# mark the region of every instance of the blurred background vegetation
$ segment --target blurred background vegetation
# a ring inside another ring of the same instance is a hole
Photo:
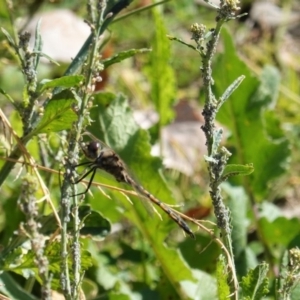
[[[237,76],[246,75],[246,80],[220,112],[218,119],[225,132],[224,143],[232,153],[232,163],[254,163],[255,172],[249,179],[235,178],[224,185],[224,193],[232,213],[237,274],[239,279],[263,260],[269,263],[270,299],[275,299],[276,279],[281,275],[280,268],[286,250],[300,245],[299,160],[300,52],[300,4],[297,0],[275,1],[240,1],[240,13],[248,14],[225,25],[213,67],[214,89],[218,97]],[[110,67],[101,74],[103,81],[97,87],[95,97],[98,107],[90,112],[96,123],[90,130],[101,139],[106,134],[102,131],[97,135],[97,115],[104,112],[109,93],[125,95],[135,120],[140,127],[148,131],[147,137],[141,135],[142,143],[136,153],[147,152],[148,164],[138,157],[129,157],[115,137],[111,144],[120,154],[141,183],[155,195],[172,198],[159,200],[182,205],[178,209],[196,219],[215,220],[209,195],[208,176],[203,157],[206,153],[204,136],[200,128],[203,123],[201,112],[204,102],[199,54],[187,47],[167,39],[166,35],[175,36],[192,45],[190,27],[195,21],[211,28],[215,26],[215,11],[201,0],[167,1],[156,10],[144,10],[114,22],[106,33],[101,55],[105,59],[127,49],[152,48],[153,52],[139,54]],[[86,299],[197,299],[217,299],[215,279],[216,261],[221,251],[208,235],[195,228],[196,241],[187,238],[163,216],[163,222],[142,207],[144,224],[139,224],[123,194],[107,189],[100,191],[93,187],[91,194],[84,200],[112,222],[112,233],[101,241],[82,240],[83,247],[93,255],[85,274],[83,288]],[[13,10],[9,13],[6,2],[2,0],[0,4],[0,26],[10,32],[28,30],[34,33],[37,20],[42,19],[41,32],[44,43],[43,51],[61,65],[57,66],[44,59],[39,65],[38,79],[61,77],[89,34],[89,28],[83,21],[86,17],[86,5],[81,1],[13,1]],[[1,188],[0,219],[0,242],[4,248],[24,217],[16,205],[21,191],[21,168],[17,165]],[[22,99],[24,83],[15,55],[8,46],[5,36],[0,32],[0,87],[18,103]],[[38,163],[57,170],[61,169],[64,154],[60,147],[60,137],[56,132],[34,139],[26,147]],[[27,264],[9,273],[14,283],[19,285],[22,292],[18,298],[7,281],[3,281],[7,289],[0,287],[1,291],[13,299],[40,298],[38,281],[33,281]],[[4,96],[0,94],[0,105],[15,131],[22,136],[22,126],[17,112]],[[58,207],[60,198],[59,177],[43,171],[42,175],[49,189],[54,206]],[[1,166],[15,143],[3,127],[1,131]],[[162,234],[155,240],[145,237],[139,226],[152,226],[155,231],[159,222]],[[151,4],[152,0],[135,0],[121,15]],[[41,214],[49,215],[53,210],[43,201],[39,204]],[[168,106],[159,111],[159,93],[168,98]],[[118,185],[101,173],[93,181]],[[151,182],[154,170],[163,175],[162,180]],[[127,106],[119,99],[115,108],[125,112]],[[150,152],[162,158],[162,164],[148,157]],[[125,128],[126,120],[117,121],[116,126]],[[148,165],[157,164],[148,174]],[[139,205],[137,198],[132,196],[135,207]],[[151,149],[147,140],[149,134]],[[192,278],[199,281],[192,284]],[[128,123],[134,122],[128,117]]]

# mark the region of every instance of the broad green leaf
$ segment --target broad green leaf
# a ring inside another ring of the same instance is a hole
[[[215,278],[205,272],[199,270],[193,269],[193,274],[194,276],[197,280],[197,282],[185,281],[180,282],[182,288],[190,299],[197,300],[206,300],[217,299],[217,282]]]
[[[266,263],[262,263],[255,268],[256,269],[252,269],[248,272],[247,276],[243,277],[240,285],[242,289],[242,299],[245,300],[260,300],[264,298],[267,294],[269,292],[268,287],[268,282],[267,273],[269,268],[267,264]]]
[[[156,288],[156,292],[158,293],[160,299],[182,299],[183,297],[183,295],[179,295],[177,290],[172,284],[169,280],[167,276],[163,273],[160,277],[159,281]]]
[[[265,243],[269,244],[270,246],[274,246],[274,244],[287,246],[291,241],[299,232],[300,224],[300,220],[295,217],[291,219],[286,218],[285,216],[279,217],[272,221],[269,221],[265,216],[259,220],[261,233],[265,238]]]
[[[281,211],[279,207],[272,203],[268,202],[265,201],[259,205],[259,214],[260,218],[264,218],[265,217],[269,222],[273,222],[274,221],[278,218],[283,216]]]
[[[109,300],[130,300],[134,298],[130,297],[130,295],[123,294],[119,292],[113,292],[109,293]]]
[[[218,57],[217,62],[214,67],[215,71],[214,75],[216,96],[221,96],[229,85],[237,78],[242,75],[246,75],[245,79],[239,87],[230,97],[218,112],[217,117],[220,122],[226,126],[232,135],[229,141],[230,149],[233,154],[230,161],[233,164],[246,164],[253,163],[255,170],[246,180],[242,178],[234,177],[234,181],[240,184],[242,180],[246,181],[253,193],[259,201],[268,194],[268,187],[273,180],[285,172],[290,154],[289,145],[283,134],[278,133],[275,141],[267,134],[270,130],[268,122],[275,123],[275,116],[270,117],[265,114],[265,111],[270,110],[276,105],[277,96],[279,85],[279,75],[277,70],[271,67],[267,67],[263,70],[260,80],[254,77],[245,63],[241,61],[237,55],[231,38],[228,32],[224,30],[223,34],[224,46],[224,53]]]
[[[63,89],[65,89],[77,86],[78,85],[84,80],[84,76],[82,75],[68,75],[70,76],[65,76],[51,80],[45,79],[40,82],[40,92],[42,92],[47,89],[50,88],[54,88],[59,87]]]
[[[291,298],[289,299],[293,300],[297,300],[300,299],[300,282],[298,282],[298,283],[294,288],[291,293]]]
[[[196,241],[190,239],[186,239],[179,244],[179,248],[183,256],[191,268],[196,269],[204,270],[212,272],[215,272],[216,265],[216,261],[220,254],[220,247],[216,243],[212,243],[211,237],[197,232],[196,237]],[[195,247],[195,243],[201,245],[201,259],[195,261],[195,257],[199,254],[199,249]]]
[[[280,122],[278,118],[276,116],[274,111],[267,110],[264,114],[265,123],[265,127],[266,131],[271,138],[276,140],[277,139],[281,139],[286,136],[285,135]]]
[[[247,197],[245,191],[240,187],[233,187],[226,183],[222,184],[222,189],[226,194],[228,198],[228,204],[231,214],[231,218],[232,232],[231,236],[232,240],[232,246],[234,254],[235,262],[238,274],[245,275],[248,268],[247,261],[246,251],[247,241],[247,226],[249,222],[247,219]]]
[[[99,289],[96,283],[93,281],[87,278],[83,278],[81,287],[84,294],[87,300],[88,299],[94,299],[97,294],[98,294],[99,290]]]
[[[111,226],[109,221],[105,218],[98,212],[93,210],[91,210],[90,206],[86,205],[84,205],[79,207],[79,217],[82,223],[82,227],[80,230],[80,235],[82,236],[86,236],[90,237],[96,241],[103,240],[104,237],[108,235],[111,230]],[[72,225],[72,222],[67,223]],[[70,229],[68,225],[68,230],[72,230]]]
[[[91,252],[98,255],[93,255],[95,261],[95,265],[97,266],[95,274],[95,278],[96,282],[106,290],[110,290],[109,295],[118,296],[122,295],[127,296],[131,299],[140,299],[140,295],[133,291],[132,281],[129,285],[125,279],[128,275],[124,269],[121,270],[116,268],[115,262],[110,263],[108,259],[103,255],[98,253],[99,250],[92,246]]]
[[[151,60],[149,65],[145,69],[146,74],[148,75],[151,86],[151,98],[160,117],[159,126],[162,126],[171,121],[174,115],[172,108],[175,98],[176,88],[175,75],[170,63],[170,43],[166,36],[166,29],[162,17],[157,10],[153,10],[153,15],[155,23],[155,35],[153,39],[153,48],[150,56]]]
[[[112,102],[112,94],[99,94],[94,97],[96,106],[91,112],[91,118],[95,121],[88,130],[115,150],[127,164],[130,169],[137,175],[142,185],[162,201],[172,204],[174,204],[170,191],[168,190],[160,173],[160,168],[162,167],[161,160],[150,155],[151,148],[149,142],[149,137],[146,131],[139,129],[133,118],[132,113],[124,96],[116,96]],[[123,213],[133,224],[139,228],[144,238],[150,243],[160,262],[162,269],[172,284],[182,280],[192,280],[193,278],[190,270],[183,261],[179,252],[173,249],[167,248],[164,244],[164,240],[170,233],[170,229],[177,226],[166,214],[157,208],[163,217],[163,221],[159,219],[156,214],[152,217],[150,217],[138,198],[132,198],[133,206],[122,195],[117,198],[123,205]],[[118,186],[119,184],[110,176],[110,184]],[[93,202],[93,207],[97,206],[97,201]],[[109,200],[111,205],[118,206]],[[121,184],[123,188],[127,186],[125,184]],[[101,211],[104,215],[106,211]]]
[[[11,299],[33,300],[35,300],[40,299],[32,295],[21,287],[18,283],[18,282],[13,279],[11,275],[6,272],[4,272],[0,274],[0,292],[3,293]]]
[[[72,124],[76,121],[78,117],[72,108],[75,102],[73,94],[69,91],[64,91],[54,96],[48,103],[46,107],[42,117],[37,126],[30,135],[32,136],[36,135],[40,133],[45,133],[56,132],[64,130],[71,128]]]
[[[247,205],[248,201],[247,196],[243,188],[230,186],[228,183],[222,183],[222,190],[226,193],[228,200],[228,206],[230,210],[231,214],[231,219],[232,231],[231,235],[232,241],[232,247],[234,256],[236,271],[239,276],[244,276],[250,268],[254,268],[257,264],[256,254],[253,251],[247,244],[248,233],[247,229],[249,222],[247,218]]]
[[[113,64],[120,62],[137,54],[142,53],[146,53],[151,51],[151,49],[144,48],[142,49],[133,49],[125,51],[123,51],[117,54],[110,58],[103,60],[102,62],[105,68],[106,68]]]
[[[298,246],[300,241],[296,239],[299,234],[300,220],[295,217],[290,219],[283,215],[281,211],[278,207],[271,203],[267,203],[263,202],[259,207],[259,225],[261,234],[266,243],[272,248],[274,245],[287,246],[292,247],[293,245]],[[295,241],[295,244],[292,242]]]

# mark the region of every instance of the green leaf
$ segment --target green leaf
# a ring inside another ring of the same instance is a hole
[[[133,294],[133,292],[131,296],[129,295],[124,294],[117,292],[112,292],[110,293],[109,294],[109,300],[128,300],[132,299]]]
[[[241,298],[244,300],[260,300],[264,298],[267,294],[269,292],[268,287],[268,282],[267,273],[269,268],[267,264],[263,262],[254,269],[252,269],[248,272],[247,276],[243,277],[242,280],[241,285],[243,297]]]
[[[14,103],[14,101],[12,97],[1,88],[0,89],[0,93],[4,95],[11,103]]]
[[[104,237],[108,235],[108,234],[111,230],[111,225],[109,221],[105,218],[98,212],[94,210],[91,210],[90,206],[88,205],[84,205],[79,207],[79,217],[81,221],[83,226],[80,230],[80,235],[83,236],[88,236],[92,238],[93,240],[98,241],[103,240]],[[73,230],[69,227],[68,225],[68,230]],[[67,223],[72,225],[72,222]]]
[[[193,274],[197,281],[197,282],[186,281],[182,281],[181,284],[182,289],[184,290],[187,296],[189,296],[189,299],[197,299],[206,300],[217,299],[217,283],[215,278],[207,273],[200,270],[193,269]]]
[[[274,140],[279,140],[283,138],[284,137],[285,139],[285,134],[282,128],[280,121],[275,114],[275,112],[269,110],[264,112],[265,128],[268,135]]]
[[[196,239],[196,244],[201,245],[201,249],[206,249],[201,252],[201,260],[195,260],[194,258],[199,254],[198,249],[194,247],[195,241],[191,239],[186,239],[179,244],[179,248],[184,258],[191,268],[196,269],[200,269],[208,271],[215,272],[216,265],[216,261],[220,254],[220,247],[216,243],[212,243],[211,237],[197,232]]]
[[[69,91],[63,91],[51,99],[45,108],[44,114],[34,130],[29,134],[32,136],[42,133],[58,132],[63,130],[70,129],[73,123],[77,120],[78,116],[77,115],[72,108],[75,102],[73,94]]]
[[[278,132],[275,141],[268,134],[271,125],[266,124],[266,121],[271,122],[270,118],[264,112],[272,109],[276,103],[280,79],[278,71],[274,68],[270,67],[266,67],[263,71],[259,80],[253,76],[245,63],[240,60],[236,53],[231,37],[227,31],[223,31],[224,47],[224,54],[220,55],[214,68],[216,71],[214,75],[215,85],[214,85],[217,96],[222,95],[229,85],[237,78],[244,74],[246,78],[239,87],[224,104],[217,114],[218,120],[228,128],[232,135],[229,141],[230,150],[233,154],[229,163],[243,165],[252,163],[256,171],[251,174],[247,179],[248,187],[258,200],[262,199],[268,194],[269,186],[273,180],[284,174],[287,168],[290,154],[289,144],[282,132]],[[242,178],[234,177],[234,182],[241,185]],[[274,114],[272,117],[272,124],[276,123]]]
[[[288,219],[283,216],[281,216],[272,221],[268,220],[266,216],[259,220],[260,225],[261,234],[266,237],[264,242],[273,247],[274,244],[287,246],[291,242],[294,237],[296,237],[299,232],[300,224],[300,220],[297,218]]]
[[[38,54],[34,57],[34,61],[33,64],[35,71],[37,68],[39,63],[40,55],[41,54],[37,53],[42,51],[42,47],[43,43],[42,44],[42,39],[40,31],[40,28],[41,20],[39,20],[36,26],[35,35],[35,42],[33,52],[35,52]]]
[[[197,48],[194,46],[185,42],[181,39],[178,38],[174,36],[167,35],[167,37],[168,39],[173,41],[173,40],[178,42],[194,50],[195,51],[199,52]]]
[[[33,54],[37,54],[38,56],[47,58],[50,62],[56,64],[54,65],[60,66],[60,64],[48,55],[40,51],[34,51]]]
[[[7,271],[11,271],[21,275],[27,278],[33,274],[34,274],[36,279],[41,282],[35,260],[35,255],[34,251],[28,251],[28,247],[23,247],[23,245],[14,250],[7,256],[3,262],[2,270]],[[49,262],[49,270],[53,276],[52,278],[51,285],[53,289],[57,289],[61,286],[59,280],[61,272],[61,247],[60,242],[56,241],[49,243],[47,243],[44,249],[44,254],[47,258]],[[92,261],[90,253],[88,251],[81,249],[80,258],[81,256],[81,272],[83,272],[92,266]],[[70,271],[72,270],[71,266],[73,262],[72,261],[72,257],[68,255],[68,262],[70,267]],[[72,280],[73,276],[71,271],[70,277]]]
[[[245,192],[243,188],[239,187],[233,187],[226,183],[222,184],[222,189],[226,194],[228,198],[228,204],[231,214],[232,236],[232,244],[234,253],[235,261],[245,249],[247,244],[247,227],[248,223],[247,218],[247,197]],[[237,263],[237,268],[239,265]]]
[[[246,193],[242,187],[233,187],[227,183],[223,183],[221,187],[226,194],[228,199],[228,207],[231,213],[231,219],[232,231],[231,235],[232,239],[232,246],[235,262],[236,271],[239,276],[244,276],[250,268],[254,268],[257,264],[256,256],[252,249],[248,246],[247,242],[248,236],[247,228],[250,222],[247,217],[248,199]]]
[[[98,211],[92,210],[89,205],[81,205],[78,210],[79,218],[81,222],[80,234],[82,237],[87,236],[91,237],[94,240],[98,241],[103,239],[111,230],[111,225],[109,221],[101,215]],[[57,229],[57,223],[54,214],[49,214],[51,215],[43,216],[39,221],[42,225],[40,232],[46,235],[50,235],[54,233]],[[70,222],[68,222],[68,232],[74,232],[73,221],[73,217],[71,214],[70,218]]]
[[[5,29],[1,27],[1,29],[3,33],[7,39],[9,43],[12,47],[16,49],[18,48],[17,45],[16,45],[14,40],[11,36]]]
[[[213,156],[218,152],[219,146],[222,140],[223,132],[224,131],[220,128],[221,129],[216,129],[213,134],[213,138],[212,151],[211,156]]]
[[[125,51],[123,51],[117,54],[110,58],[103,60],[102,62],[105,68],[106,68],[112,65],[113,64],[120,62],[137,54],[142,53],[146,53],[151,51],[151,49],[143,48],[141,49],[133,49]]]
[[[166,37],[166,29],[162,17],[157,10],[153,10],[153,14],[155,23],[155,35],[153,41],[153,49],[150,56],[151,58],[150,64],[144,69],[151,83],[151,98],[160,117],[159,124],[160,127],[170,122],[174,116],[174,112],[172,108],[176,95],[176,84],[174,71],[170,65],[170,61],[171,57],[169,40]]]
[[[246,76],[242,75],[233,82],[226,90],[223,94],[218,101],[217,110],[218,111],[226,100],[230,97],[232,93],[236,90],[245,78],[245,77]]]
[[[39,91],[42,92],[49,88],[54,88],[59,87],[63,89],[65,89],[77,86],[84,80],[84,76],[82,75],[68,75],[70,76],[65,76],[51,80],[45,79],[40,82],[40,86]]]
[[[96,283],[93,281],[87,278],[83,278],[82,282],[82,286],[81,287],[84,294],[86,298],[84,299],[91,299],[95,298],[95,295],[97,295],[99,291],[99,289]]]
[[[127,7],[133,0],[110,0],[107,4],[106,10],[104,16],[104,21],[100,29],[99,36],[104,33],[104,32],[114,19],[120,11]],[[90,51],[90,46],[93,38],[94,38],[93,34],[90,34],[88,38],[86,40],[84,44],[72,62],[65,73],[65,75],[71,75],[77,73],[82,65],[85,61],[89,51]],[[107,16],[110,15],[109,17]]]
[[[4,272],[0,274],[0,292],[3,293],[11,299],[33,300],[35,300],[40,299],[30,294],[20,286],[18,282],[13,279],[11,275],[10,275],[6,272]]]
[[[221,181],[225,181],[227,179],[232,176],[236,176],[241,175],[245,176],[251,174],[254,170],[253,165],[251,164],[245,165],[227,164],[223,172]]]

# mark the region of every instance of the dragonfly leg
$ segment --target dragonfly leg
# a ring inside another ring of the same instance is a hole
[[[75,196],[82,195],[87,193],[90,188],[91,185],[93,181],[95,174],[97,170],[96,166],[95,168],[94,166],[92,169],[88,171],[84,174],[77,180],[73,183],[76,184],[78,183],[86,177],[91,173],[92,173],[92,175],[90,179],[87,187],[85,191],[77,194],[72,196]]]

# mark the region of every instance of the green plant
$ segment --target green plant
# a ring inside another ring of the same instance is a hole
[[[1,89],[1,93],[12,105],[13,114],[8,118],[1,109],[4,143],[10,152],[0,170],[0,184],[5,183],[5,202],[1,204],[5,217],[2,221],[1,282],[0,291],[13,299],[51,299],[51,290],[62,292],[66,299],[78,299],[84,296],[88,299],[110,298],[115,299],[262,299],[266,297],[280,299],[297,299],[299,284],[299,218],[285,218],[274,205],[265,201],[270,195],[269,187],[274,181],[286,174],[290,154],[289,142],[273,109],[277,100],[280,78],[278,70],[273,67],[265,67],[259,79],[252,75],[247,65],[238,57],[230,34],[225,29],[220,33],[224,24],[237,18],[238,1],[222,1],[217,10],[216,27],[208,31],[204,25],[192,24],[191,31],[195,46],[173,36],[168,36],[169,40],[178,41],[180,46],[196,53],[195,64],[201,65],[203,113],[205,122],[202,128],[207,140],[207,154],[204,158],[208,168],[209,191],[215,214],[216,224],[195,219],[180,212],[164,177],[161,158],[151,156],[151,142],[159,142],[162,149],[162,129],[172,120],[174,113],[170,108],[176,97],[176,73],[169,63],[171,55],[163,14],[159,9],[137,9],[148,13],[153,19],[153,49],[134,49],[123,51],[104,60],[99,53],[104,46],[100,37],[106,29],[116,26],[111,23],[131,1],[88,1],[89,25],[92,33],[63,76],[49,80],[37,78],[40,57],[45,56],[42,47],[42,38],[37,25],[34,49],[29,48],[29,34],[23,33],[17,37],[3,29],[10,52],[10,58],[19,62],[24,76],[23,98],[19,101]],[[86,130],[115,150],[146,188],[189,225],[195,234],[195,240],[184,236],[174,222],[154,208],[145,209],[136,192],[125,185],[118,185],[115,179],[104,172],[96,172],[90,192],[84,196],[78,195],[87,188],[74,183],[86,169],[76,167],[81,159],[82,141],[89,142],[91,135],[84,134]],[[94,93],[95,86],[101,79],[103,70],[128,58],[150,51],[150,61],[143,70],[150,83],[152,105],[160,116],[160,121],[148,131],[142,129],[136,124],[128,98],[117,91]],[[11,179],[20,177],[12,168],[22,162],[27,173],[13,183]],[[223,124],[228,132],[227,148],[222,144],[223,130],[216,124],[216,119]],[[258,238],[249,242],[248,224],[256,230]],[[223,51],[214,58],[220,34],[223,42]],[[132,13],[119,18],[121,24],[138,17]],[[284,256],[282,273],[275,272]],[[121,226],[121,232],[112,229],[111,223]],[[40,293],[35,291],[37,286],[42,288]],[[258,260],[261,255],[265,263]]]

